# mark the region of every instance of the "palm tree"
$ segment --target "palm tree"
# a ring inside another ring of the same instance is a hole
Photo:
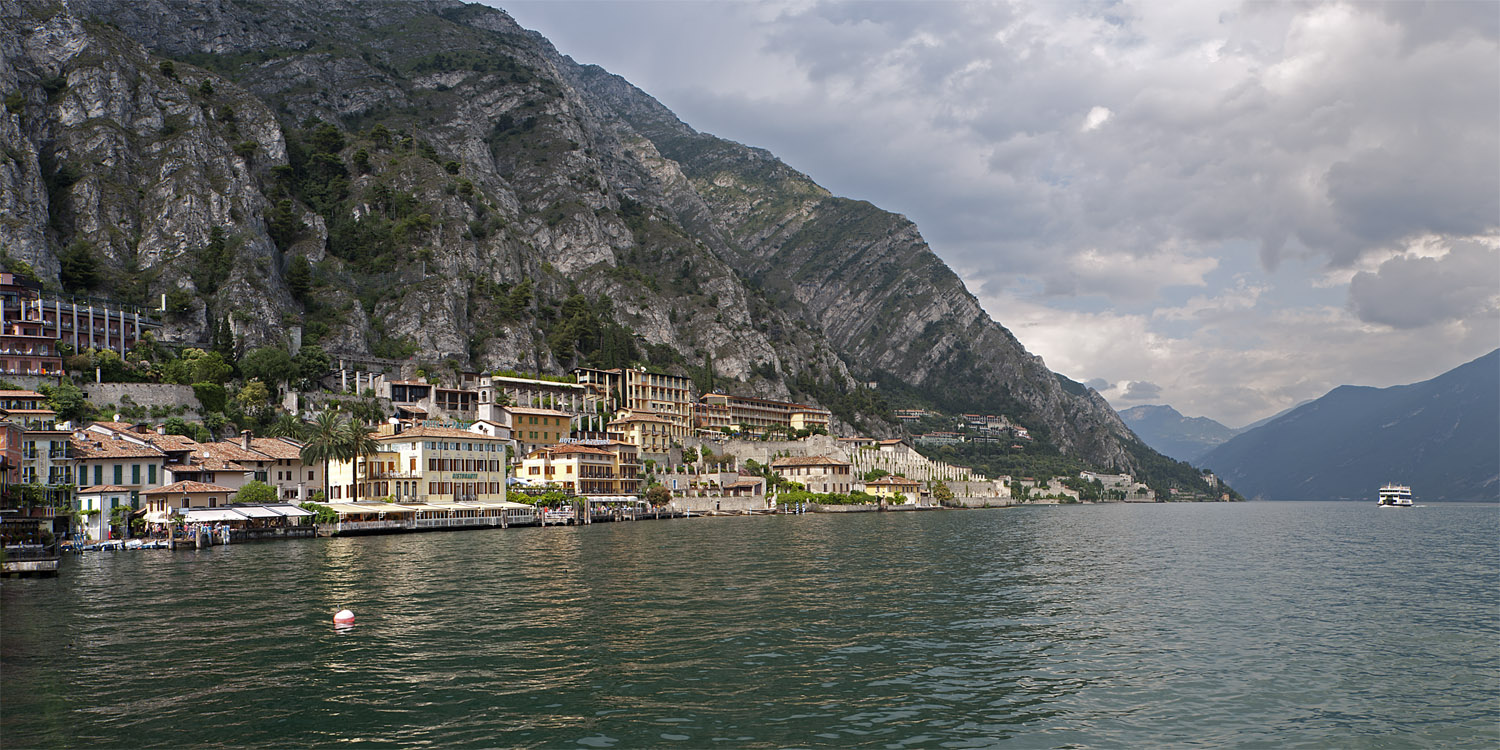
[[[354,473],[354,487],[353,500],[357,502],[359,498],[358,469],[360,459],[372,456],[379,451],[380,445],[371,437],[367,428],[357,420],[351,419],[344,422],[341,429],[342,437],[342,447],[345,454],[340,457],[351,461]],[[372,474],[367,461],[367,477]]]
[[[269,434],[274,437],[284,437],[299,440],[305,439],[308,425],[295,415],[283,412],[270,427]]]
[[[329,500],[329,464],[331,460],[339,460],[345,458],[344,447],[345,426],[348,420],[337,412],[329,408],[316,416],[307,435],[307,440],[300,452],[301,461],[305,464],[323,463],[323,492],[325,501]]]

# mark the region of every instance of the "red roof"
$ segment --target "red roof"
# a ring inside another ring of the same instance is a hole
[[[236,491],[231,488],[200,482],[184,480],[165,486],[145,491],[140,494],[149,495],[205,493],[232,493]]]
[[[823,456],[794,456],[774,459],[771,463],[772,468],[783,467],[816,466],[852,466],[849,462]]]

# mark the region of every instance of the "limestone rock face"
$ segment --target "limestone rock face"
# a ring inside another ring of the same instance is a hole
[[[45,283],[63,285],[60,257],[87,251],[107,273],[87,292],[156,307],[164,293],[181,303],[164,314],[169,337],[200,342],[224,318],[249,346],[281,342],[292,324],[330,352],[398,357],[466,369],[552,370],[643,361],[742,393],[831,401],[842,424],[882,437],[895,426],[853,405],[865,383],[920,396],[936,406],[1018,416],[1060,448],[1101,467],[1133,468],[1129,432],[1097,394],[1070,391],[984,311],[906,218],[833,195],[767,152],[695,132],[644,92],[598,68],[577,65],[497,9],[451,1],[229,0],[24,0],[0,6],[0,88],[20,96],[0,117],[0,239],[9,258],[27,263]]]

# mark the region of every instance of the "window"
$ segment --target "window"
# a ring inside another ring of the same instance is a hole
[[[113,465],[113,483],[117,485],[123,484],[123,465],[117,463]]]
[[[93,485],[103,485],[103,468],[102,464],[94,465],[94,478]]]
[[[136,485],[140,484],[141,477],[140,464],[131,464],[131,484]]]
[[[157,467],[154,463],[148,466],[148,484],[155,486],[157,483]]]

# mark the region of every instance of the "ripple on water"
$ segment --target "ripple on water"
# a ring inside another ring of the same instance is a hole
[[[442,746],[1021,747],[1165,745],[1267,747],[1375,746],[1494,747],[1500,648],[1496,643],[1500,516],[1494,506],[1431,506],[1399,518],[1350,504],[1108,506],[943,513],[729,519],[290,542],[177,553],[148,551],[71,557],[58,579],[0,582],[0,639],[6,746],[321,746],[358,742]],[[346,607],[357,613],[356,628],[333,629],[330,613]],[[1400,577],[1379,573],[1393,559],[1406,569]]]

